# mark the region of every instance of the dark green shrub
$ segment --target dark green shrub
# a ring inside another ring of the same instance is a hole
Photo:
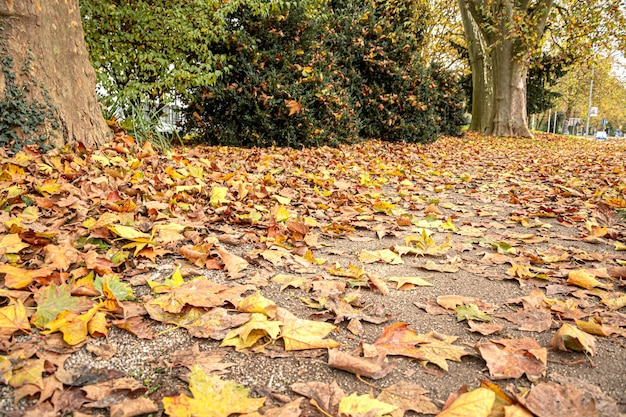
[[[378,138],[390,141],[424,142],[434,140],[439,133],[459,133],[463,114],[461,90],[457,88],[453,76],[440,69],[426,69],[419,57],[422,40],[418,17],[426,11],[420,0],[386,0],[367,2],[349,0],[324,2],[314,11],[308,1],[291,2],[292,6],[262,17],[242,7],[230,17],[232,36],[224,42],[211,45],[213,52],[230,56],[231,69],[213,85],[198,91],[196,98],[189,110],[187,128],[196,130],[205,143],[243,146],[290,146],[294,147],[350,143],[363,138]]]

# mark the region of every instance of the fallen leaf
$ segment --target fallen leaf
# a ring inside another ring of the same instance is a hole
[[[199,367],[195,367],[192,371],[189,383],[189,388],[193,397],[181,394],[175,397],[166,397],[162,400],[165,413],[170,416],[181,417],[226,417],[235,413],[250,413],[259,409],[265,403],[265,398],[248,398],[249,390],[231,381],[224,381],[218,376],[207,376]]]
[[[328,349],[328,365],[333,368],[340,369],[344,371],[352,373],[356,375],[374,379],[381,379],[394,369],[395,365],[385,360],[385,355],[379,355],[374,358],[354,356],[336,349]]]
[[[530,381],[536,381],[545,375],[547,362],[547,350],[538,345],[534,339],[528,338],[521,339],[503,339],[491,341],[480,342],[475,345],[476,349],[487,363],[491,379],[495,380],[513,378],[518,378],[525,374]]]
[[[438,415],[436,417],[487,417],[490,415],[496,396],[494,392],[485,388],[478,388],[461,395]]]
[[[411,411],[422,414],[437,414],[439,411],[438,407],[427,397],[428,391],[420,386],[406,382],[399,382],[382,390],[377,399],[386,403],[399,407],[389,414],[393,417],[403,417],[407,411]]]
[[[554,348],[565,351],[571,350],[578,351],[584,351],[592,356],[596,356],[596,341],[593,336],[565,322],[550,341],[549,345]]]
[[[571,386],[563,386],[550,382],[544,382],[532,387],[529,394],[526,398],[517,397],[520,403],[538,417],[552,417],[558,415],[566,415],[569,417],[586,417],[598,415],[594,401],[583,402],[584,391]]]
[[[109,410],[109,417],[133,417],[152,413],[156,413],[159,409],[158,405],[148,398],[144,397],[140,397],[133,399],[129,399],[117,404],[112,405]]]

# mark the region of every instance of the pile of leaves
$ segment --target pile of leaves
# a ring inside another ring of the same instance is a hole
[[[604,339],[618,341],[622,350],[626,329],[624,281],[626,274],[626,228],[616,212],[626,208],[625,142],[594,142],[550,136],[525,141],[469,135],[464,138],[448,137],[427,146],[370,141],[356,145],[302,150],[199,147],[161,153],[120,133],[115,143],[101,149],[69,148],[42,154],[28,146],[12,157],[1,151],[0,238],[0,383],[11,386],[15,401],[37,414],[62,412],[90,413],[92,409],[108,409],[111,415],[127,416],[147,414],[227,416],[238,412],[256,415],[403,415],[407,410],[443,416],[534,415],[615,415],[619,405],[596,388],[559,375],[547,379],[548,360],[557,350],[583,356],[582,364],[592,364]],[[446,294],[414,305],[428,314],[451,315],[471,332],[493,337],[473,343],[474,355],[486,364],[488,375],[478,388],[463,387],[438,406],[419,385],[404,382],[378,389],[377,395],[346,393],[333,381],[299,382],[291,385],[292,396],[273,394],[269,400],[222,376],[230,365],[221,362],[225,351],[247,352],[254,356],[326,355],[329,367],[383,382],[396,367],[390,357],[415,359],[426,369],[449,370],[450,362],[460,362],[473,353],[452,336],[433,331],[423,334],[365,301],[364,293],[388,297],[393,293],[431,284],[423,275],[381,276],[370,267],[411,263],[418,271],[448,274],[464,271],[489,279],[516,280],[529,291],[526,296],[508,299],[504,307],[467,295]],[[166,334],[154,335],[153,326],[183,328],[195,338],[218,341],[210,351],[171,352],[171,363],[186,362],[188,390],[162,396],[120,369],[75,371],[67,367],[67,359],[78,351],[107,356],[107,351],[86,343],[122,329],[141,339],[167,338]],[[299,318],[286,304],[263,295],[270,288],[301,293],[301,302],[315,314]],[[326,249],[363,241],[378,243],[380,249],[364,249],[351,255],[340,251],[340,263],[321,258]],[[155,277],[150,273],[174,259],[181,266],[165,277]],[[501,319],[530,334],[522,338],[507,337]],[[492,381],[534,381],[532,388],[511,385],[504,389]],[[376,339],[364,340],[365,325],[376,328]],[[533,335],[550,332],[548,346],[542,346]],[[550,234],[557,226],[573,232],[566,236]],[[571,247],[554,244],[556,240],[572,242]],[[181,273],[192,267],[198,274]]]

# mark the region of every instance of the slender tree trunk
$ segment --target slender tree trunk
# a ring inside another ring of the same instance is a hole
[[[23,82],[31,82],[31,87],[27,94],[29,100],[49,105],[54,115],[39,126],[37,134],[47,136],[49,144],[58,147],[68,143],[79,142],[90,147],[108,142],[109,131],[103,118],[96,98],[95,85],[95,72],[89,62],[83,32],[78,0],[0,0],[0,25],[2,29],[0,41],[4,55],[2,59],[12,57],[13,67],[11,71],[7,69],[0,76],[0,100],[8,96],[8,87],[23,86]],[[17,133],[21,140],[34,133],[29,128],[26,132],[16,127]],[[20,69],[29,61],[32,68],[26,73]],[[15,77],[14,83],[7,83],[7,78],[12,78],[12,73]]]
[[[472,78],[472,121],[469,130],[483,133],[487,132],[490,126],[493,102],[492,104],[493,91],[491,58],[488,52],[486,42],[481,32],[479,27],[472,18],[463,0],[457,0],[460,8],[463,26],[468,48]]]
[[[528,124],[526,105],[526,84],[528,69],[528,65],[515,58],[513,54],[513,43],[508,40],[504,40],[495,45],[491,53],[493,65],[493,88],[494,86],[492,119],[487,133],[497,136],[511,136],[532,137]]]

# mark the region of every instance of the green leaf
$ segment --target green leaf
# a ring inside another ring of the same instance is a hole
[[[80,299],[71,295],[71,286],[67,284],[62,284],[58,286],[54,283],[42,288],[35,296],[35,300],[37,304],[37,309],[31,319],[31,323],[39,328],[43,328],[50,322],[56,319],[59,313],[67,310],[71,311],[75,311],[76,307],[80,305]]]

